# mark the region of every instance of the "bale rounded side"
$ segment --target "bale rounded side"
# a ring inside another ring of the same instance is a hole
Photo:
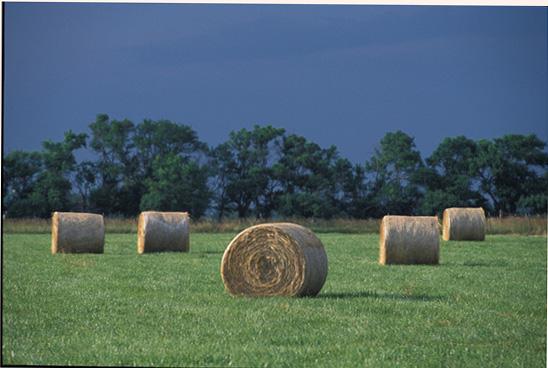
[[[483,241],[485,238],[486,221],[484,209],[480,207],[478,208],[448,208],[443,211],[443,219],[442,234],[443,240],[472,240]]]
[[[187,212],[170,212],[144,211],[139,215],[138,222],[138,234],[137,249],[139,254],[151,252],[162,252],[166,251],[179,252],[188,252],[190,248],[189,233],[189,216]]]
[[[327,255],[323,245],[313,232],[302,226],[290,223],[272,223],[252,226],[239,233],[230,243],[224,252],[221,264],[221,276],[226,290],[232,295],[263,296],[316,296],[323,286],[327,277],[328,267]]]
[[[104,253],[104,248],[105,229],[103,216],[98,214],[66,212],[54,212],[52,216],[52,237],[51,254],[62,253]]]
[[[423,216],[384,216],[381,223],[379,247],[380,251],[379,260],[380,264],[439,264],[439,226],[437,217]]]

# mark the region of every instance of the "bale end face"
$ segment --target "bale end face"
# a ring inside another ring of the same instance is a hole
[[[318,294],[326,280],[327,274],[327,256],[320,240],[309,230],[299,225],[287,223],[272,223],[253,226],[243,231],[234,238],[226,249],[221,262],[221,276],[226,289],[230,294],[244,296],[313,296]]]

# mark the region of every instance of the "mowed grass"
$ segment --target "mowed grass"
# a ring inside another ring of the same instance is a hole
[[[224,249],[234,234],[191,234],[191,253],[136,254],[136,235],[107,233],[104,255],[50,255],[50,236],[43,234],[3,234],[3,264],[2,363],[42,365],[209,366],[294,367],[298,366],[353,367],[542,367],[546,366],[546,237],[488,236],[486,242],[442,242],[440,266],[378,266],[378,236],[374,234],[329,234],[319,234],[329,256],[329,274],[324,288],[316,298],[235,298],[225,293],[219,272],[220,262]]]

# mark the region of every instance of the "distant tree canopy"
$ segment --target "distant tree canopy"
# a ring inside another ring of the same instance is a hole
[[[428,158],[423,161],[412,137],[401,131],[386,133],[372,157],[360,164],[354,164],[341,156],[335,146],[323,148],[301,136],[288,134],[284,130],[265,125],[231,132],[227,141],[215,147],[208,147],[191,127],[166,120],[145,120],[138,125],[128,120],[117,121],[102,113],[89,125],[90,134],[66,132],[62,142],[45,141],[41,152],[13,151],[3,157],[3,212],[9,217],[49,217],[53,211],[91,211],[116,216],[134,216],[143,210],[189,211],[194,218],[209,216],[221,219],[225,217],[318,217],[379,218],[386,214],[419,215],[439,214],[445,208],[455,206],[482,206],[491,214],[546,214],[548,195],[548,155],[545,150],[547,144],[534,135],[508,135],[490,140],[475,141],[462,136],[445,138]],[[81,149],[90,149],[95,159],[77,162],[74,152]]]

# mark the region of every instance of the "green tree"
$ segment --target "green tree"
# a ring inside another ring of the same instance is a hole
[[[548,200],[548,196],[545,192],[541,194],[537,194],[522,196],[519,200],[517,204],[517,214],[521,215],[525,215],[546,214],[547,210]],[[548,182],[544,181],[547,186],[548,186]]]
[[[98,155],[98,159],[95,165],[96,169],[97,186],[90,195],[93,207],[100,209],[107,214],[122,214],[128,216],[132,216],[139,212],[139,203],[142,192],[142,180],[137,175],[138,161],[134,152],[133,135],[135,131],[135,125],[127,119],[122,121],[112,120],[105,114],[101,114],[89,126],[92,132],[90,146]]]
[[[367,188],[365,184],[365,176],[366,178],[365,168],[360,164],[352,165],[347,159],[341,159],[335,169],[336,177],[340,184],[342,196],[339,201],[340,203],[340,213],[355,218],[364,218],[368,217],[370,209],[368,201],[368,195]]]
[[[380,142],[380,148],[375,150],[373,157],[366,164],[366,170],[370,177],[369,187],[372,206],[371,215],[375,217],[381,217],[387,214],[409,215],[415,213],[420,200],[419,181],[418,175],[424,166],[419,152],[415,146],[414,139],[401,131],[387,133]]]
[[[209,171],[207,167],[201,166],[195,161],[186,161],[180,156],[173,153],[169,153],[155,158],[152,164],[152,173],[151,177],[146,179],[146,191],[141,200],[140,206],[141,210],[182,211],[188,211],[193,218],[199,218],[204,214],[209,205],[211,194],[207,184],[209,175]]]
[[[98,171],[95,163],[87,160],[76,165],[73,183],[73,190],[77,191],[78,201],[78,210],[85,211],[98,211],[101,209],[94,208],[91,203],[91,196],[95,188]]]
[[[57,142],[47,141],[43,142],[43,150],[41,154],[44,169],[39,175],[30,197],[30,203],[36,215],[42,217],[49,217],[53,211],[67,211],[73,209],[71,177],[74,173],[76,162],[74,155],[74,151],[85,146],[87,134],[76,134],[69,130],[65,133],[63,142]]]
[[[213,179],[212,183],[213,193],[213,208],[217,215],[217,219],[220,220],[226,216],[226,214],[230,213],[235,210],[228,194],[229,182],[233,166],[232,152],[228,143],[223,143],[214,148],[211,152],[211,159],[210,163],[213,169]]]
[[[168,120],[161,120],[157,121],[149,120],[144,120],[141,124],[137,125],[135,135],[133,140],[135,145],[140,166],[140,172],[143,177],[150,177],[153,169],[152,164],[155,159],[170,154],[180,155],[186,162],[192,158],[197,159],[208,152],[207,145],[199,140],[197,134],[190,126],[177,124]]]
[[[491,213],[496,214],[513,214],[517,212],[518,204],[521,200],[523,205],[528,197],[537,198],[546,194],[546,171],[548,164],[548,155],[544,150],[546,143],[542,141],[535,135],[506,135],[493,141],[481,140],[477,143],[479,147],[477,161],[479,177],[480,190],[492,203]]]
[[[348,160],[340,158],[335,145],[325,149],[301,136],[290,135],[283,138],[280,150],[280,158],[274,167],[274,176],[279,184],[278,211],[285,216],[329,218],[335,216],[342,215],[349,212],[345,202],[351,194],[354,185],[353,168]]]
[[[209,165],[199,163],[207,159],[208,149],[207,145],[199,140],[197,133],[189,126],[175,123],[168,120],[145,120],[137,126],[133,140],[135,146],[138,165],[137,182],[142,183],[140,209],[157,209],[184,210],[189,211],[194,218],[198,218],[203,215],[209,204],[211,193],[208,187],[208,177],[212,174]],[[171,180],[168,175],[172,175]]]
[[[9,153],[3,157],[2,173],[2,189],[3,193],[2,210],[10,217],[25,217],[34,216],[35,214],[30,202],[30,197],[33,191],[39,176],[43,168],[43,164],[41,154],[37,152],[27,152],[18,150]]]
[[[278,129],[271,126],[262,126],[255,125],[252,130],[243,129],[231,132],[228,141],[218,146],[213,152],[216,175],[216,206],[220,213],[225,213],[227,209],[232,208],[237,212],[238,217],[243,218],[249,216],[253,207],[257,217],[270,217],[275,206],[276,188],[272,178],[272,166],[276,159],[272,157],[273,148],[278,144],[277,142],[284,133],[284,129]]]
[[[432,154],[426,161],[428,166],[419,171],[420,180],[427,190],[421,203],[419,212],[428,215],[439,214],[447,207],[485,206],[485,201],[481,195],[474,187],[478,177],[477,163],[478,145],[474,141],[462,136],[444,139]]]

